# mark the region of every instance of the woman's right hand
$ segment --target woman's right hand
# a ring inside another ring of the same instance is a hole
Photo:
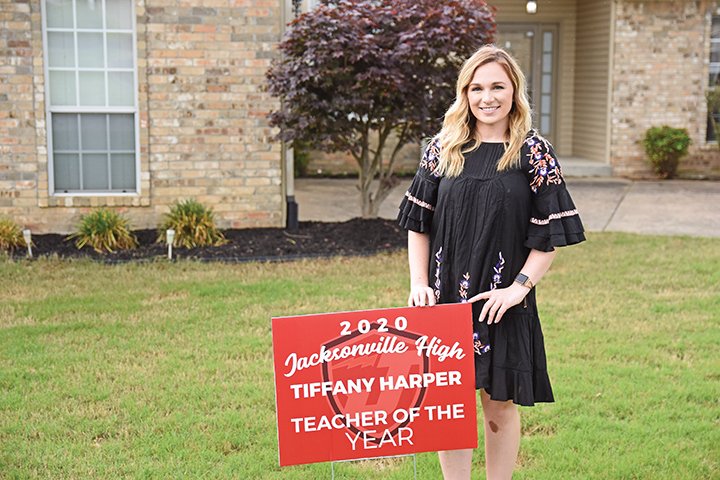
[[[410,293],[408,299],[408,307],[417,306],[431,306],[436,304],[435,295],[433,289],[426,285],[412,285]]]

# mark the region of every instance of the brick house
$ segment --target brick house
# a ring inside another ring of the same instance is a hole
[[[285,193],[293,178],[286,174],[284,150],[273,138],[265,115],[279,104],[263,90],[264,75],[292,8],[288,0],[0,0],[0,175],[0,212],[36,232],[68,232],[87,209],[100,206],[117,208],[129,217],[133,228],[152,228],[175,200],[192,197],[214,208],[221,227],[283,226],[286,220]],[[497,9],[498,44],[515,53],[529,78],[538,128],[554,142],[567,171],[636,176],[649,175],[638,140],[651,125],[668,124],[689,129],[693,142],[687,168],[701,173],[720,172],[717,145],[708,129],[705,92],[720,72],[720,19],[717,2],[678,0],[537,0],[537,13],[529,14],[526,0],[490,0]],[[417,160],[418,146],[407,148],[406,163],[411,169]]]
[[[192,197],[214,208],[221,227],[281,226],[283,221],[281,145],[271,141],[272,133],[265,116],[278,103],[263,91],[264,75],[280,37],[285,14],[279,0],[207,0],[200,2],[173,0],[0,0],[0,146],[0,212],[37,232],[70,232],[81,214],[96,206],[116,207],[127,215],[133,228],[153,228],[175,200]]]

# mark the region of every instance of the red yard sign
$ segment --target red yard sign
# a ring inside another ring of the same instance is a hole
[[[280,466],[308,463],[408,454],[419,452],[477,447],[476,406],[472,336],[472,316],[470,304],[449,304],[430,307],[399,308],[272,318],[272,328],[280,460]]]

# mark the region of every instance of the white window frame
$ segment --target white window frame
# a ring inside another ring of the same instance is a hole
[[[132,29],[132,56],[133,62],[132,73],[133,81],[134,103],[133,107],[103,106],[52,106],[50,95],[49,56],[47,17],[47,0],[42,0],[41,5],[43,53],[45,88],[46,138],[47,142],[48,168],[48,188],[50,196],[63,197],[116,197],[139,196],[141,192],[139,112],[139,97],[137,45],[137,21],[135,11],[135,1],[130,1]],[[57,192],[55,188],[54,171],[54,159],[52,119],[52,113],[63,113],[126,114],[133,114],[135,154],[135,190],[123,192],[103,190]],[[103,29],[81,29],[82,32],[95,33],[127,33],[127,30],[108,29],[105,24],[106,0],[96,0],[102,3],[103,11]],[[52,28],[51,31],[68,32],[78,32],[77,28],[68,29]],[[77,43],[74,48],[75,54],[75,70],[79,70]],[[77,2],[82,0],[73,0],[73,23],[77,17],[76,12]],[[75,81],[76,98],[79,102],[79,81]],[[108,82],[105,81],[106,99],[108,98]],[[105,61],[107,62],[107,49],[104,44]],[[106,76],[109,71],[105,70]]]

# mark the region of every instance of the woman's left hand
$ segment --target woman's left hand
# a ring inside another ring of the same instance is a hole
[[[513,283],[510,287],[486,291],[474,296],[468,300],[471,303],[481,300],[488,300],[483,307],[478,321],[482,323],[487,315],[487,324],[499,323],[506,311],[510,308],[520,303],[529,292],[528,288],[517,283]]]

